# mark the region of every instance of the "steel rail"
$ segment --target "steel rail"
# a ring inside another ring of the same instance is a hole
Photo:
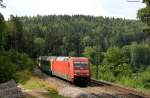
[[[92,83],[102,86],[107,86],[112,88],[116,90],[127,94],[131,96],[134,96],[136,98],[150,98],[150,94],[149,94],[145,92],[141,91],[131,88],[116,84],[110,82],[102,81],[104,80],[99,80],[91,79],[91,83]]]

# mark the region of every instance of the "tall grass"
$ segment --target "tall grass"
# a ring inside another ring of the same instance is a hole
[[[120,84],[130,87],[143,90],[148,91],[150,91],[150,68],[148,68],[145,70],[139,71],[136,73],[134,73],[129,70],[129,74],[128,74],[124,74],[126,73],[127,73],[127,70],[125,70],[125,73],[124,72],[123,70],[121,71],[120,71],[119,75],[115,75],[113,72],[113,71],[110,67],[102,65],[99,65],[98,76],[99,76],[98,79],[103,80],[104,80],[117,83]],[[92,71],[92,77],[95,78],[96,76],[95,72],[96,70],[96,66],[94,65],[93,64],[91,69]]]

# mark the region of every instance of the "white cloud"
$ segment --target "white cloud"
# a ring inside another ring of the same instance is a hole
[[[107,11],[109,14],[109,16],[120,17],[125,18],[134,19],[136,18],[136,14],[139,9],[143,7],[146,7],[144,6],[146,5],[141,2],[127,2],[127,0],[101,0],[101,5],[103,9],[107,10]]]
[[[15,15],[22,16],[26,15],[31,16],[39,14],[41,15],[60,14],[66,14],[70,15],[77,14],[91,15],[98,16],[112,16],[119,17],[134,18],[135,20],[136,14],[136,10],[143,6],[142,4],[132,3],[127,3],[126,0],[4,0],[7,7],[6,9],[2,9],[2,12],[7,19],[9,16],[9,14],[13,14]]]

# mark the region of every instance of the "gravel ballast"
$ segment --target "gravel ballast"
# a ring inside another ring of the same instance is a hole
[[[77,98],[99,98],[97,97],[82,90],[78,88],[74,87],[66,87],[60,90],[59,91],[59,95],[66,96],[64,97]]]

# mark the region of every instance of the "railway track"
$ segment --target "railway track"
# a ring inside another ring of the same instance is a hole
[[[86,86],[88,87],[81,87],[73,85],[72,85],[67,81],[61,79],[57,77],[51,77],[48,75],[47,75],[44,73],[38,70],[38,75],[39,73],[44,80],[46,79],[49,82],[54,82],[58,85],[58,89],[59,87],[60,89],[66,87],[66,86],[78,88],[88,93],[90,93],[98,97],[94,97],[96,98],[150,98],[150,94],[148,94],[144,92],[135,90],[136,89],[129,88],[115,84],[108,82],[104,81],[100,81],[92,79],[90,83]]]
[[[100,81],[93,79],[91,80],[91,84],[94,84],[98,86],[105,86],[106,88],[113,89],[116,91],[120,92],[123,96],[124,95],[129,96],[126,98],[130,97],[128,98],[150,98],[150,94],[140,91],[130,88],[119,85],[112,83],[104,81]]]

